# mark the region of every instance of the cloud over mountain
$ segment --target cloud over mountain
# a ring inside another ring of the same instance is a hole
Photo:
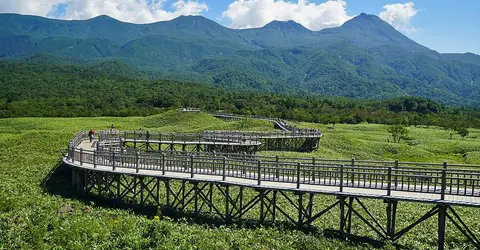
[[[409,2],[404,4],[399,3],[386,5],[382,8],[385,10],[379,13],[379,17],[396,28],[397,30],[408,33],[416,31],[416,29],[412,26],[411,21],[414,16],[419,12],[415,7],[413,2]]]
[[[227,10],[223,12],[222,16],[230,20],[229,26],[233,28],[246,28],[261,27],[274,20],[284,21],[293,20],[312,30],[320,30],[326,28],[339,26],[352,17],[347,14],[346,7],[347,3],[343,0],[327,1],[323,3],[316,4],[305,0],[299,0],[295,2],[291,1],[275,0],[236,0],[229,5]]]
[[[122,21],[136,23],[148,23],[166,20],[170,20],[181,15],[199,15],[208,10],[207,4],[202,2],[191,0],[176,0],[168,3],[164,0],[34,0],[0,0],[0,12],[7,13],[16,13],[36,15],[52,17],[59,17],[63,19],[86,19],[101,15],[108,15]]]

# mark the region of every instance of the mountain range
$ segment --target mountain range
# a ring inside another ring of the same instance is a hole
[[[419,96],[429,98],[444,104],[480,107],[480,56],[471,53],[461,54],[442,54],[416,43],[376,16],[363,13],[338,27],[314,32],[293,21],[274,21],[260,28],[235,30],[225,27],[201,16],[182,16],[172,20],[148,24],[137,24],[125,23],[106,16],[100,16],[87,20],[56,20],[39,17],[14,14],[0,14],[0,59],[33,63],[76,64],[96,66],[113,61],[118,62],[115,71],[136,72],[142,76],[183,80],[206,83],[232,89],[253,90],[300,95],[332,95],[356,98],[377,99],[405,96]]]

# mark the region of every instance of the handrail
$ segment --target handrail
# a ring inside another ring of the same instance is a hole
[[[347,160],[337,161],[318,159],[308,162],[297,161],[287,158],[275,157],[276,161],[264,161],[260,158],[251,157],[246,159],[226,157],[222,154],[174,152],[149,153],[145,152],[132,152],[120,150],[112,151],[102,151],[78,149],[72,146],[76,143],[70,143],[67,160],[80,165],[88,164],[96,169],[100,166],[110,168],[114,171],[121,169],[134,169],[137,173],[141,170],[154,170],[163,175],[167,172],[189,173],[192,178],[197,174],[256,180],[260,186],[263,181],[274,182],[297,183],[297,189],[302,185],[310,185],[333,186],[341,189],[354,188],[385,190],[389,196],[395,191],[408,192],[439,195],[439,200],[444,200],[446,195],[471,196],[480,197],[480,169],[474,166],[457,164],[452,168],[445,162],[441,164],[428,163],[432,168],[419,168],[414,166],[423,163],[397,162],[393,166],[391,162],[371,161],[361,161],[368,164],[355,165],[355,161],[350,161],[354,164],[344,164]],[[433,166],[442,166],[437,169]],[[76,141],[80,136],[71,141]]]

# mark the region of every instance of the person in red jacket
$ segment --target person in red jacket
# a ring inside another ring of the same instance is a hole
[[[89,132],[89,137],[91,143],[94,139],[94,130],[92,129],[91,128]]]

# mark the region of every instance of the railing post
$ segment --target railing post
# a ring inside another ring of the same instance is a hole
[[[162,153],[162,166],[161,164],[162,170],[162,175],[165,175],[166,159],[165,153]]]
[[[279,166],[278,162],[279,164],[279,159],[278,155],[275,156],[276,166],[275,164],[276,170],[276,178],[279,179],[279,168],[278,170]]]
[[[139,171],[139,151],[136,151],[136,173],[140,172]]]
[[[226,179],[226,157],[224,156],[222,160],[223,160],[223,164],[222,169],[223,167],[222,180],[225,181]]]
[[[114,172],[116,167],[115,164],[115,151],[113,151],[112,154],[112,169]]]
[[[353,186],[355,179],[355,158],[352,158],[351,163],[351,175],[352,173],[351,180],[352,186]]]
[[[93,152],[93,160],[94,168],[98,167],[97,166],[97,152],[95,149]]]
[[[83,165],[83,148],[81,148],[80,151],[80,165]]]
[[[75,147],[73,146],[71,146],[71,156],[70,157],[73,164],[75,161]]]
[[[316,171],[315,170],[316,158],[314,157],[312,157],[312,180],[314,185],[315,183],[315,175]]]
[[[260,187],[261,183],[261,160],[258,160],[257,165],[257,183]]]
[[[391,179],[392,175],[392,168],[390,165],[388,168],[388,175],[387,179],[388,177],[387,190],[387,196],[390,196],[391,195],[391,191],[392,177]]]
[[[343,188],[344,172],[344,166],[343,163],[340,167],[340,192],[343,192]]]
[[[297,164],[297,189],[301,188],[300,187],[301,170],[301,164],[299,161]]]
[[[398,174],[399,162],[397,158],[395,161],[394,169],[395,167],[395,178],[394,176],[395,182],[395,187],[399,186],[398,185]]]
[[[190,164],[191,178],[194,178],[194,155],[191,155],[190,158]]]
[[[442,179],[441,196],[441,200],[443,200],[445,199],[446,183],[446,175],[447,167],[447,163],[448,162],[444,161],[442,171]]]

